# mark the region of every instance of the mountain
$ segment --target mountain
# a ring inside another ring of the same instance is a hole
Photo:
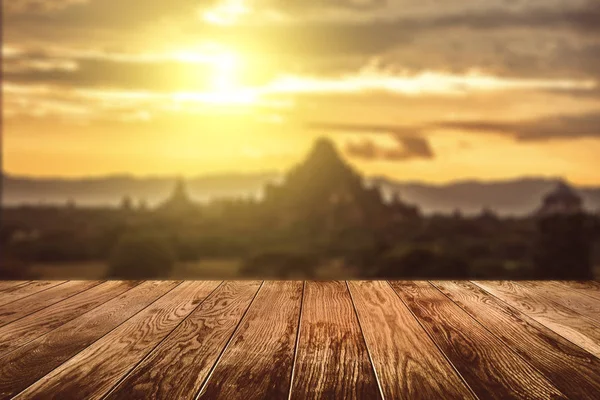
[[[57,178],[37,178],[17,176],[3,174],[2,179],[2,205],[31,204],[61,204],[71,200],[82,206],[113,205],[118,205],[124,196],[129,196],[135,201],[144,200],[150,206],[158,204],[168,198],[175,186],[178,176],[148,177],[135,177],[126,175],[86,178],[69,179]],[[226,174],[203,176],[186,179],[186,186],[191,196],[198,201],[207,201],[215,198],[248,195],[258,196],[265,184],[278,179],[278,173],[266,173],[253,174]]]
[[[388,196],[395,191],[399,192],[402,199],[407,202],[418,204],[424,212],[429,213],[434,212],[449,213],[458,208],[465,214],[479,213],[483,208],[489,208],[503,215],[522,215],[530,213],[540,206],[543,196],[555,189],[558,179],[540,178],[531,177],[511,180],[497,181],[459,181],[441,185],[436,185],[414,182],[401,182],[390,180],[386,178],[372,178],[372,182],[380,186],[384,195]],[[573,184],[573,187],[581,197],[583,201],[584,208],[590,211],[600,211],[600,187],[578,187]]]
[[[384,177],[371,177],[366,180],[371,185],[379,185],[385,198],[389,198],[396,190],[405,202],[418,205],[424,213],[440,212],[449,213],[458,208],[465,214],[475,213],[486,207],[504,215],[510,214],[519,215],[530,213],[540,205],[542,197],[556,186],[556,179],[542,178],[528,178],[500,181],[462,181],[439,185],[415,182],[404,182]],[[3,175],[2,179],[3,185],[2,201],[4,205],[29,204],[63,204],[72,199],[79,205],[89,206],[100,205],[117,205],[126,194],[136,201],[142,199],[152,206],[166,199],[173,190],[177,177],[150,177],[142,178],[123,175],[81,179],[37,178]],[[212,198],[244,196],[262,196],[263,189],[268,183],[282,180],[282,175],[275,172],[253,174],[227,174],[193,177],[186,180],[188,192],[196,201],[206,201]],[[574,187],[583,199],[585,208],[594,211],[600,210],[600,187]]]

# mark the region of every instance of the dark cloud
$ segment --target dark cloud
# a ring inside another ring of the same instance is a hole
[[[405,137],[396,135],[395,138],[401,146],[401,149],[396,149],[387,154],[388,159],[400,159],[400,157],[423,158],[429,159],[434,158],[434,154],[429,143],[426,139],[419,137]]]
[[[411,126],[391,125],[363,124],[340,123],[332,122],[310,122],[305,125],[309,129],[333,132],[352,133],[378,133],[393,134],[397,137],[406,136],[416,136],[420,134],[420,129]]]
[[[131,90],[168,91],[199,90],[208,87],[212,74],[212,67],[205,64],[185,63],[174,60],[162,60],[150,61],[141,59],[137,60],[135,56],[126,61],[100,57],[87,57],[83,58],[71,57],[66,58],[50,56],[41,52],[32,52],[8,58],[3,61],[4,66],[3,79],[7,82],[25,84],[49,84],[70,87],[81,87],[92,88],[96,87]],[[69,62],[77,67],[73,69],[55,68],[51,66],[63,64]]]
[[[10,14],[33,14],[54,12],[74,5],[79,5],[87,3],[87,0],[12,0],[3,4],[5,11]]]
[[[560,115],[519,122],[512,122],[468,121],[460,121],[444,122],[435,124],[435,127],[485,133],[496,133],[508,135],[520,141],[533,141],[557,139],[596,138],[600,138],[600,111],[576,115]]]
[[[401,144],[403,149],[423,158],[432,158],[433,154],[427,141],[420,137],[428,132],[437,129],[453,129],[478,133],[488,133],[503,134],[514,138],[519,141],[544,141],[558,139],[600,138],[600,110],[581,114],[569,115],[552,115],[541,118],[516,122],[501,122],[486,120],[464,121],[445,121],[416,127],[406,126],[364,125],[360,124],[316,123],[306,124],[310,128],[331,132],[350,133],[374,133],[391,134]],[[362,154],[365,159],[370,154],[382,154],[373,143],[362,142],[351,148],[355,154]]]
[[[183,15],[198,8],[198,0],[178,0],[162,1],[130,0],[126,1],[116,0],[31,0],[11,0],[6,8],[6,12],[10,17],[10,26],[30,22],[51,25],[58,29],[63,25],[70,26],[77,26],[81,28],[108,27],[130,28],[145,23],[158,22],[165,16]]]
[[[300,72],[312,74],[335,75],[354,72],[373,58],[379,59],[383,67],[416,73],[423,70],[440,70],[461,73],[477,67],[494,74],[510,76],[597,76],[600,69],[600,22],[600,2],[593,1],[584,6],[556,3],[521,9],[498,6],[460,9],[439,1],[439,10],[415,14],[396,12],[397,17],[368,12],[393,3],[378,0],[368,1],[338,0],[268,0],[252,3],[255,8],[279,10],[288,15],[289,21],[282,23],[271,23],[251,18],[234,26],[219,26],[202,23],[198,9],[214,7],[218,0],[173,0],[168,2],[140,0],[91,0],[87,2],[74,0],[15,0],[9,8],[10,17],[4,27],[8,42],[47,41],[65,44],[77,41],[91,47],[98,45],[134,47],[144,43],[144,28],[153,31],[148,43],[168,44],[167,36],[172,36],[175,43],[196,43],[212,41],[254,54],[269,62],[278,64],[283,72]],[[305,18],[301,10],[311,10],[312,15],[329,8],[353,10],[358,17],[350,19]],[[529,43],[527,52],[518,47],[523,43]],[[551,41],[544,35],[554,32],[555,36]],[[507,33],[521,32],[508,40]],[[156,36],[164,27],[165,37]],[[31,11],[15,13],[16,8]],[[593,37],[599,38],[595,43],[590,42]]]
[[[394,147],[383,146],[376,143],[373,139],[364,138],[358,141],[348,141],[345,146],[345,150],[347,154],[353,157],[369,160],[402,161],[413,159],[431,159],[435,157],[429,143],[425,138],[415,137],[393,136],[398,143],[398,145]]]
[[[380,134],[390,135],[398,145],[394,146],[383,146],[378,144],[373,140],[369,138],[363,138],[358,141],[348,141],[345,147],[346,151],[350,156],[370,160],[377,160],[400,161],[417,158],[426,159],[431,159],[435,156],[427,139],[419,136],[420,132],[418,128],[405,126],[357,124],[316,122],[306,124],[307,129],[320,130],[328,132],[349,133]]]
[[[293,11],[306,10],[307,8],[316,9],[325,9],[329,8],[338,9],[347,9],[361,11],[366,11],[380,8],[388,3],[388,0],[259,0],[252,3],[258,8],[267,8],[279,10]]]
[[[563,28],[570,28],[580,32],[597,34],[600,30],[600,2],[581,9],[571,9],[547,8],[522,12],[513,12],[505,10],[493,10],[475,11],[436,16],[405,17],[394,19],[370,19],[351,21],[305,21],[299,20],[289,24],[238,25],[231,27],[223,27],[211,25],[198,25],[192,28],[223,42],[240,43],[251,48],[262,48],[267,51],[282,52],[291,51],[306,54],[326,54],[332,52],[348,52],[369,55],[377,54],[404,43],[410,43],[416,35],[459,28],[486,31],[518,28],[551,30]]]

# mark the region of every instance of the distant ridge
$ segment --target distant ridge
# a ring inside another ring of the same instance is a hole
[[[498,181],[485,181],[469,180],[438,184],[400,181],[381,176],[366,178],[370,184],[380,185],[385,198],[397,190],[403,200],[412,204],[416,204],[426,213],[449,213],[459,208],[465,214],[477,213],[485,206],[503,215],[521,215],[530,213],[539,206],[542,196],[554,188],[558,178],[532,177]],[[136,177],[125,175],[114,175],[102,177],[80,178],[41,178],[10,175],[2,175],[3,187],[2,199],[3,205],[32,204],[62,204],[71,199],[81,206],[118,205],[124,195],[130,196],[135,202],[142,199],[150,205],[154,205],[164,200],[170,194],[177,176],[147,177]],[[197,201],[207,201],[214,198],[247,196],[260,197],[266,183],[282,180],[283,175],[276,172],[267,172],[252,174],[220,174],[192,177],[186,180],[190,195]],[[600,211],[600,186],[574,187],[583,199],[585,208],[592,211]]]

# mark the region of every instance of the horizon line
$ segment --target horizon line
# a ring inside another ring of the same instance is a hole
[[[240,177],[249,177],[273,175],[273,177],[281,177],[285,175],[284,171],[269,170],[254,172],[236,172],[232,171],[218,172],[210,172],[203,174],[190,174],[188,175],[179,173],[165,174],[139,174],[124,172],[73,176],[21,174],[0,170],[0,177],[5,178],[30,180],[47,181],[55,180],[68,181],[99,180],[123,178],[137,180],[160,179],[177,179],[182,177],[187,181],[199,179],[229,177],[233,176]],[[363,180],[376,180],[385,179],[392,183],[409,185],[414,184],[433,186],[446,186],[471,183],[486,184],[508,183],[518,181],[531,181],[535,180],[554,181],[562,180],[573,186],[581,188],[595,188],[600,187],[600,182],[593,184],[579,184],[567,179],[563,176],[553,175],[523,175],[512,177],[492,179],[476,178],[461,178],[453,179],[443,182],[434,182],[425,180],[411,179],[403,179],[391,177],[383,174],[375,174],[373,175],[362,175]]]

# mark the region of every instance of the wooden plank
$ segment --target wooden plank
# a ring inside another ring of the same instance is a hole
[[[600,301],[571,289],[555,281],[518,281],[517,284],[537,293],[548,300],[553,301],[578,313],[595,321],[600,321]]]
[[[121,325],[48,374],[20,394],[24,398],[62,399],[69,398],[100,398],[105,394],[158,344],[218,286],[220,282],[214,281],[201,282],[189,281],[181,284]]]
[[[5,289],[4,291],[0,292],[0,305],[4,305],[20,299],[24,298],[33,294],[50,288],[64,283],[67,281],[32,281],[26,283],[22,285],[10,287]]]
[[[23,390],[70,358],[150,304],[176,286],[178,282],[166,281],[150,281],[141,284],[99,307],[71,321],[12,352],[0,359],[0,398],[10,398]]]
[[[26,283],[30,281],[19,281],[11,280],[7,280],[5,281],[0,281],[0,292],[4,291],[4,290],[8,289],[25,284]],[[0,295],[1,297],[1,292]]]
[[[547,299],[510,281],[474,281],[474,283],[501,300],[567,339],[600,358],[600,328],[588,319],[571,310],[557,303]]]
[[[300,331],[290,399],[379,399],[381,395],[375,375],[346,284],[342,282],[306,282],[302,315],[300,323]]]
[[[35,313],[0,328],[0,357],[4,356],[10,352],[41,336],[125,292],[140,283],[132,281],[108,281]]]
[[[475,398],[464,382],[387,282],[383,281],[349,281],[348,283],[365,339],[385,398],[394,399],[458,399]]]
[[[255,296],[262,283],[255,281],[227,281],[215,291],[112,391],[106,398],[137,399],[194,399],[213,366],[232,335]]]
[[[200,392],[199,398],[216,399],[282,399],[287,397],[289,393],[302,297],[303,285],[301,281],[265,282],[227,348],[217,363],[215,368]]]
[[[70,281],[50,288],[13,302],[0,306],[0,327],[58,302],[76,294],[91,288],[101,283],[100,281]]]
[[[472,283],[463,281],[459,282],[440,281],[433,284],[440,290],[530,363],[547,377],[559,390],[570,398],[585,399],[596,399],[600,393],[600,359],[594,356],[542,325],[499,300]]]
[[[476,321],[457,305],[427,282],[402,282],[396,281],[390,283],[396,292],[418,319],[432,338],[463,377],[478,397],[489,399],[500,399],[515,398],[520,399],[565,398],[551,382]]]
[[[587,295],[597,300],[600,300],[600,282],[596,281],[555,281],[563,285],[579,292]]]

